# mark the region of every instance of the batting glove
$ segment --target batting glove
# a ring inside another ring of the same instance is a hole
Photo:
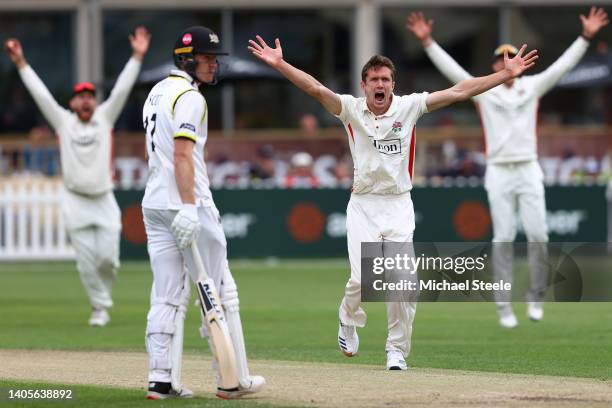
[[[189,247],[197,238],[199,234],[200,228],[199,220],[197,212],[197,207],[193,204],[184,204],[180,211],[175,216],[171,225],[171,230],[177,242],[179,249],[183,250]]]

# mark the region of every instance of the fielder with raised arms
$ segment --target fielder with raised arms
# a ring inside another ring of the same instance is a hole
[[[196,284],[204,316],[201,334],[208,339],[218,380],[217,396],[226,399],[236,398],[259,391],[266,384],[263,376],[250,376],[248,367],[240,315],[237,287],[228,266],[226,243],[219,213],[212,199],[204,157],[204,147],[208,134],[208,109],[206,101],[199,89],[215,83],[219,55],[224,55],[218,35],[206,27],[190,27],[179,36],[173,50],[174,62],[178,69],[172,71],[168,77],[155,85],[150,92],[143,109],[143,116],[150,173],[142,203],[153,281],[150,310],[147,317],[146,342],[149,358],[149,386],[147,398],[191,397],[193,393],[182,386],[180,376],[183,342],[183,322],[189,299],[190,284],[183,267],[185,262],[190,277]],[[197,262],[194,254],[201,255],[201,262]],[[217,302],[217,290],[220,295],[221,305]],[[203,281],[204,272],[211,279]]]
[[[129,38],[133,52],[132,56],[121,73],[108,99],[98,107],[95,96],[96,90],[94,84],[87,82],[78,83],[74,87],[69,110],[60,106],[26,60],[20,42],[10,38],[5,45],[7,53],[18,69],[23,82],[46,119],[55,131],[59,140],[63,180],[65,188],[62,200],[62,211],[72,245],[76,253],[77,268],[93,309],[89,324],[93,326],[104,326],[111,320],[107,310],[113,305],[111,290],[119,265],[119,250],[121,226],[120,211],[112,191],[112,131],[139,73],[142,60],[149,47],[150,35],[144,27],[138,27]]]
[[[532,285],[528,295],[528,317],[536,322],[543,318],[543,299],[547,283],[547,247],[548,238],[543,179],[543,174],[537,160],[537,143],[536,130],[539,99],[579,62],[589,46],[589,42],[601,28],[608,24],[608,17],[603,9],[591,7],[588,17],[581,15],[582,33],[557,61],[541,73],[509,80],[499,86],[473,98],[481,117],[486,140],[487,167],[485,179],[493,226],[493,256],[494,268],[497,278],[512,282],[513,253],[511,245],[516,235],[516,213],[518,213],[529,242],[529,263]],[[433,20],[426,21],[422,13],[410,13],[406,27],[421,41],[428,56],[441,73],[454,83],[473,78],[432,39]],[[496,300],[500,326],[507,328],[516,327],[518,323],[508,296],[498,296]],[[515,54],[519,51],[511,44],[502,44],[494,52],[492,70],[499,71],[504,70],[503,53]]]
[[[366,97],[336,94],[308,74],[294,67],[284,60],[280,42],[277,38],[272,49],[260,36],[256,36],[257,41],[251,40],[249,48],[253,55],[277,70],[298,87],[321,103],[329,112],[341,120],[347,132],[349,145],[354,164],[354,183],[347,211],[347,238],[351,273],[339,311],[340,324],[338,338],[340,349],[347,356],[353,356],[358,352],[359,340],[355,327],[365,327],[366,315],[361,306],[361,243],[386,241],[411,242],[415,226],[414,212],[410,194],[414,155],[416,122],[423,114],[475,96],[519,75],[532,66],[537,58],[535,50],[523,56],[526,44],[513,59],[505,58],[503,70],[484,77],[469,79],[443,91],[430,93],[424,92],[401,96],[393,94],[395,86],[395,68],[391,60],[379,55],[374,56],[364,65],[361,75],[361,87]],[[407,370],[405,359],[409,354],[413,321],[416,313],[416,302],[387,302],[388,336],[386,344],[387,368],[391,370]],[[390,152],[379,147],[394,143],[397,148]]]

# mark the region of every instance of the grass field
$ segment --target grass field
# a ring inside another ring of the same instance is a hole
[[[544,321],[535,323],[526,320],[524,304],[514,304],[520,325],[511,331],[498,328],[494,305],[489,303],[420,303],[416,317],[409,365],[416,368],[436,368],[578,377],[608,380],[612,378],[612,303],[550,303],[546,305]],[[261,261],[236,261],[231,264],[239,289],[248,352],[251,359],[282,360],[383,366],[386,323],[384,304],[367,304],[368,326],[359,332],[361,341],[359,357],[346,359],[336,347],[337,309],[348,272],[346,261],[284,261],[272,264]],[[0,264],[0,308],[1,312],[0,349],[104,350],[144,352],[144,332],[151,278],[147,262],[124,262],[115,288],[111,322],[107,328],[90,328],[86,324],[90,311],[74,265],[69,263],[25,264]],[[206,349],[197,332],[198,314],[195,307],[191,307],[186,324],[185,346],[188,353],[201,352]],[[94,387],[84,387],[81,392],[104,405],[127,406],[111,400],[102,403],[104,391]],[[125,397],[142,399],[142,391],[123,390]],[[0,387],[17,385],[0,379]],[[184,402],[177,406],[191,406],[192,402]],[[146,375],[142,372],[144,389]]]

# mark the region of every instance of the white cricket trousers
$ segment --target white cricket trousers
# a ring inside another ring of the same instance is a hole
[[[147,245],[153,276],[153,283],[150,296],[150,308],[147,317],[146,339],[150,362],[149,381],[169,382],[173,364],[171,356],[171,344],[177,322],[179,307],[186,311],[190,296],[189,280],[185,276],[185,265],[192,281],[198,281],[198,273],[194,263],[191,248],[180,251],[170,228],[177,212],[176,210],[143,209],[144,222],[147,235]],[[214,207],[199,207],[198,212],[201,228],[197,243],[206,272],[215,283],[218,293],[223,293],[221,282],[224,277],[235,288],[235,284],[228,267],[226,248],[226,241],[222,227],[218,210]],[[237,303],[237,291],[235,295]]]
[[[365,326],[367,318],[365,311],[361,307],[361,243],[389,241],[394,242],[412,242],[415,225],[414,211],[410,192],[399,195],[352,194],[347,207],[347,242],[351,271],[351,275],[345,287],[345,294],[339,309],[339,319],[343,324],[361,327]],[[386,302],[388,326],[388,335],[386,345],[386,351],[396,350],[401,351],[406,358],[410,351],[411,342],[412,326],[416,311],[416,302]]]
[[[98,196],[87,196],[64,190],[62,200],[62,210],[71,242],[76,254],[77,271],[93,308],[109,308],[113,306],[112,296],[112,285],[116,277],[119,266],[119,251],[121,228],[121,216],[120,211],[112,191],[107,192]]]
[[[197,270],[195,266],[190,248],[180,251],[170,228],[177,211],[173,210],[160,210],[143,208],[144,223],[147,235],[147,246],[153,274],[153,284],[151,292],[151,308],[148,319],[150,324],[161,324],[173,320],[174,316],[164,316],[164,305],[180,306],[185,281],[184,266],[184,261],[192,281],[198,281]],[[221,282],[227,268],[227,262],[226,241],[221,224],[218,210],[214,207],[199,207],[198,212],[201,228],[197,243],[206,272],[214,282],[219,293]]]
[[[546,214],[545,195],[543,181],[543,173],[537,160],[523,162],[500,164],[488,164],[485,177],[485,187],[487,191],[493,226],[493,260],[496,279],[503,279],[507,282],[512,282],[513,260],[513,252],[512,243],[516,236],[516,219],[517,211],[529,243],[528,248],[528,260],[531,276],[531,288],[528,295],[528,301],[541,301],[545,293],[547,282],[547,270],[548,256],[546,243],[549,241],[546,222]],[[509,292],[502,297],[497,297],[498,304],[510,303]]]

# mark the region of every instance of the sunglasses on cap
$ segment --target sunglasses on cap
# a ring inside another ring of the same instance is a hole
[[[90,92],[94,94],[96,93],[96,89],[94,84],[89,82],[81,82],[74,85],[73,91],[73,95],[75,95],[84,92]]]

